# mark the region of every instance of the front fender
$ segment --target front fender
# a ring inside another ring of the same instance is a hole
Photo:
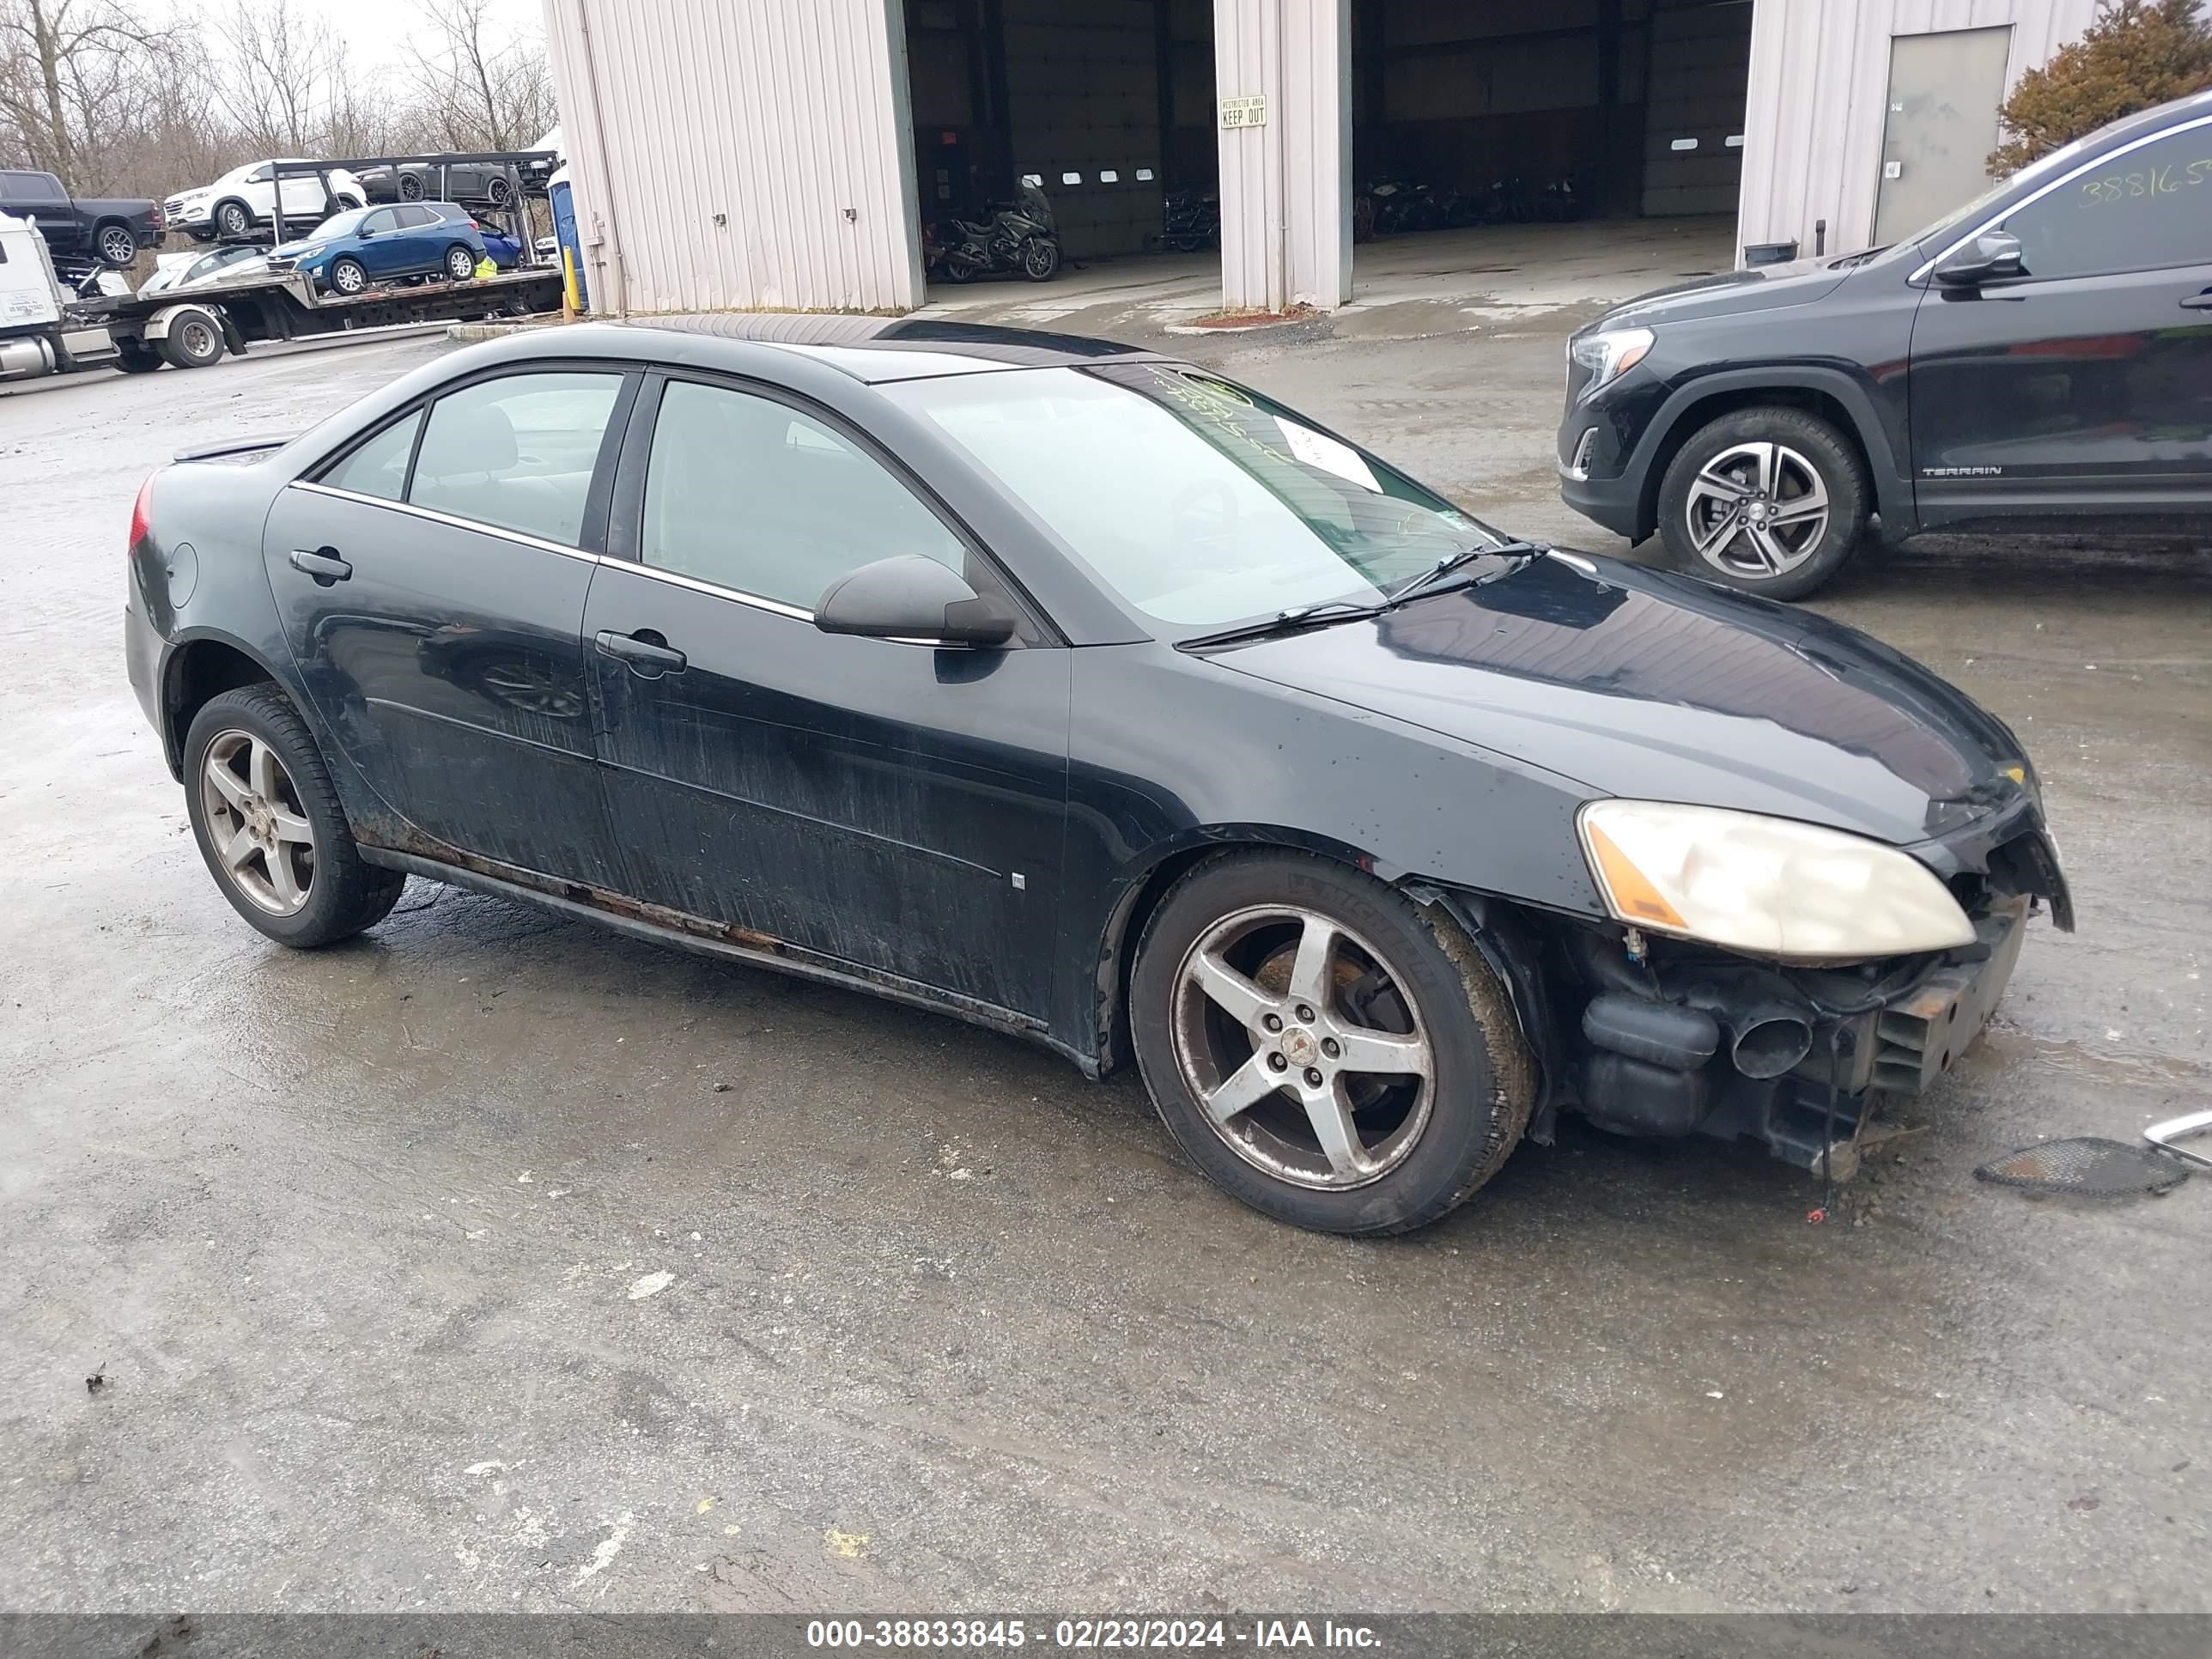
[[[1736,404],[1744,393],[1815,392],[1832,400],[1844,412],[1867,458],[1878,507],[1888,535],[1910,534],[1917,526],[1911,483],[1897,459],[1905,436],[1885,419],[1866,372],[1811,363],[1723,368],[1695,374],[1676,385],[1647,426],[1627,465],[1628,474],[1646,480],[1639,511],[1639,540],[1656,528],[1656,503],[1664,458],[1705,419],[1701,408],[1723,398]]]

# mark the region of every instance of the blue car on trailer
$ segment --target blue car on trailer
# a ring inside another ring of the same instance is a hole
[[[469,281],[488,253],[483,232],[466,210],[452,203],[392,204],[351,210],[327,219],[304,240],[276,247],[270,256],[272,270],[303,272],[325,291],[350,297],[375,285],[403,278],[441,275],[454,282]]]

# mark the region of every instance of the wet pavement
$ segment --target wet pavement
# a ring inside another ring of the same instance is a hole
[[[125,526],[139,478],[179,446],[303,424],[445,348],[410,341],[144,377],[86,376],[1,395],[0,1076],[0,1607],[21,1608],[1324,1609],[2212,1609],[2212,1323],[2205,1305],[2212,1179],[2132,1205],[2038,1203],[1972,1181],[1976,1164],[2045,1134],[2112,1134],[2211,1103],[2212,550],[1948,542],[1869,558],[1821,606],[1925,659],[2017,725],[2042,769],[2083,922],[2070,939],[2038,923],[1996,1025],[1826,1225],[1808,1225],[1819,1185],[1748,1149],[1615,1140],[1569,1124],[1442,1225],[1404,1241],[1358,1244],[1285,1231],[1218,1196],[1178,1155],[1132,1079],[1094,1086],[1047,1054],[920,1012],[626,941],[580,923],[416,883],[392,919],[347,947],[289,954],[238,921],[198,862],[176,788],[125,682],[118,641]],[[1513,529],[1613,550],[1550,495],[1564,307],[1506,319],[1418,304],[1280,332],[1176,343],[1319,414]]]

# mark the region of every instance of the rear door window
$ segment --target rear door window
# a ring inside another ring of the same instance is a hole
[[[2176,131],[2091,167],[2011,215],[2002,227],[2019,239],[2027,276],[2047,280],[2212,264],[2212,124]]]
[[[603,439],[623,383],[619,372],[562,371],[520,374],[477,383],[447,394],[431,405],[407,498],[410,504],[568,546],[580,545],[585,512]]]

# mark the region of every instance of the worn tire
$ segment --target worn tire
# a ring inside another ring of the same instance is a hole
[[[242,917],[265,936],[293,948],[314,948],[349,939],[382,920],[395,905],[404,885],[404,875],[363,863],[314,738],[287,696],[274,684],[259,684],[222,693],[204,704],[192,721],[183,749],[186,804],[195,840],[216,886]],[[314,839],[314,870],[305,906],[290,915],[280,916],[256,907],[222,869],[211,842],[201,781],[208,747],[227,731],[243,731],[269,744],[289,775],[302,813],[310,822]]]
[[[221,324],[211,313],[196,307],[171,318],[166,334],[156,347],[163,361],[180,370],[210,367],[221,361],[226,346]]]
[[[1692,434],[1669,464],[1658,500],[1658,527],[1663,545],[1675,568],[1716,585],[1778,600],[1793,600],[1808,596],[1830,581],[1854,554],[1864,536],[1871,507],[1871,492],[1862,463],[1851,443],[1830,422],[1793,407],[1772,406],[1743,410],[1719,416]],[[1690,526],[1692,486],[1703,468],[1730,449],[1747,443],[1783,445],[1816,472],[1827,495],[1829,517],[1823,534],[1804,560],[1778,574],[1762,578],[1699,554]]]
[[[1143,929],[1130,984],[1129,1023],[1140,1072],[1156,1108],[1182,1149],[1219,1188],[1261,1212],[1293,1225],[1335,1234],[1372,1237],[1409,1231],[1437,1220],[1465,1201],[1500,1168],[1525,1131],[1535,1093],[1534,1062],[1504,988],[1456,924],[1363,872],[1323,858],[1286,852],[1220,854],[1194,866],[1164,896]],[[1234,1152],[1211,1126],[1176,1058],[1172,995],[1187,953],[1217,921],[1240,910],[1279,903],[1318,912],[1370,941],[1428,1031],[1434,1059],[1431,1118],[1402,1161],[1366,1185],[1336,1190],[1312,1188],[1268,1174]]]

